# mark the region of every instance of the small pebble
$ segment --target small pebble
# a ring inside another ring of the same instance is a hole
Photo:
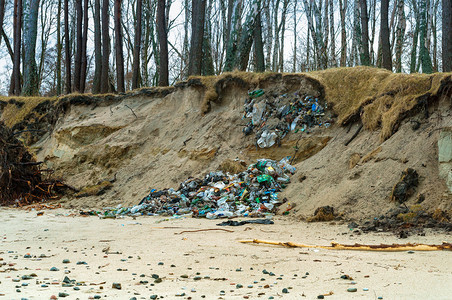
[[[347,292],[357,292],[357,288],[349,288],[348,287]]]
[[[101,296],[99,295],[94,295],[94,299],[101,299]]]
[[[120,290],[121,289],[122,289],[121,283],[113,283],[112,286],[112,288]]]
[[[237,283],[236,288],[243,288],[243,285],[239,284],[238,285]]]
[[[183,278],[188,278],[188,275],[184,274],[179,277]]]
[[[367,288],[363,288],[363,291],[369,291],[369,289]]]
[[[319,295],[318,294],[317,299],[324,299],[325,298],[324,295]]]
[[[86,265],[88,264],[84,261],[79,261],[75,264],[80,265]]]
[[[70,260],[69,259],[65,259],[61,262],[65,264],[71,263],[70,262]]]
[[[164,265],[164,263],[163,262],[159,262],[158,265]]]
[[[195,276],[193,279],[196,281],[200,280],[203,278],[199,276]]]
[[[289,293],[288,289],[287,288],[283,288],[285,289],[282,289],[282,293],[286,293],[285,294]]]
[[[65,297],[69,296],[69,294],[64,292],[60,292],[58,295],[58,297],[64,298]]]
[[[154,279],[158,279],[159,277],[159,275],[157,274],[153,274],[150,276]]]
[[[55,267],[53,267],[49,269],[51,270],[49,271],[59,271],[59,269]]]
[[[156,295],[152,295],[151,294],[150,299],[157,299],[158,296]]]
[[[157,278],[154,282],[155,283],[161,283],[162,281],[162,279],[161,278]]]
[[[77,291],[81,289],[80,288],[76,286],[77,287],[72,288]]]
[[[41,287],[43,288],[47,288],[49,286],[45,284],[42,284]]]

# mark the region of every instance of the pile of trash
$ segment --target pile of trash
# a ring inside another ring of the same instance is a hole
[[[279,162],[267,159],[260,159],[254,164],[250,165],[246,171],[233,175],[219,171],[207,173],[203,179],[190,178],[181,183],[178,190],[166,189],[158,191],[153,190],[134,207],[118,207],[105,210],[100,216],[105,218],[127,215],[133,216],[144,215],[153,215],[174,216],[191,215],[195,217],[205,217],[209,219],[238,216],[249,217],[259,217],[271,215],[276,211],[277,207],[287,201],[286,199],[280,200],[277,194],[290,183],[290,174],[294,174],[296,169],[289,162],[290,157],[286,157]]]
[[[244,107],[245,113],[242,119],[249,120],[243,131],[245,135],[251,135],[255,130],[257,145],[261,148],[267,148],[279,143],[289,132],[304,132],[309,133],[310,129],[317,127],[324,127],[328,128],[332,122],[332,118],[326,115],[327,103],[315,97],[307,95],[302,95],[298,93],[278,95],[276,96],[266,96],[264,90],[260,89],[249,93],[249,97],[245,101]]]

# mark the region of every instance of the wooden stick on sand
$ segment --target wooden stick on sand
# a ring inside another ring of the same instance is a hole
[[[440,245],[432,245],[411,243],[403,244],[395,244],[365,245],[361,244],[347,245],[341,244],[334,242],[331,243],[331,246],[309,245],[302,244],[290,242],[280,242],[268,241],[255,239],[253,240],[243,240],[239,242],[243,243],[264,244],[282,246],[292,248],[317,248],[331,250],[348,250],[371,251],[387,251],[391,252],[400,251],[408,251],[412,250],[421,251],[432,251],[447,250],[452,251],[452,243],[448,243],[444,242]]]

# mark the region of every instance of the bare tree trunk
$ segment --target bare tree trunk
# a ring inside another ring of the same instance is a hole
[[[61,78],[61,67],[62,53],[61,32],[61,0],[58,0],[57,17],[57,51],[56,72],[56,82],[57,80],[56,87],[56,91],[57,95],[61,95],[62,91]]]
[[[240,12],[241,0],[234,0],[231,18],[230,32],[228,38],[228,43],[226,53],[226,57],[224,67],[224,71],[228,72],[233,70],[237,65],[237,56],[238,46],[240,34],[240,19],[241,15]]]
[[[160,49],[160,60],[159,79],[158,86],[169,86],[168,61],[168,48],[167,31],[165,13],[165,4],[166,0],[158,0],[157,9],[157,27]]]
[[[341,23],[341,53],[340,66],[345,68],[346,64],[347,46],[346,27],[345,18],[346,18],[347,0],[344,0],[344,4],[341,0],[339,0],[340,9]]]
[[[23,12],[22,4],[22,0],[15,0],[14,3],[14,52],[13,71],[12,76],[13,80],[11,82],[10,90],[10,94],[16,95],[20,95],[21,91],[21,78],[20,69],[21,47],[21,39],[22,17],[22,10]]]
[[[256,17],[256,22],[254,30],[254,47],[255,51],[256,67],[256,71],[259,72],[264,72],[265,70],[265,63],[263,47],[262,34],[261,10],[259,7],[259,11]]]
[[[253,41],[253,37],[255,29],[256,18],[260,10],[260,0],[253,0],[252,6],[250,11],[247,17],[242,29],[240,41],[238,47],[237,56],[235,62],[234,67],[238,67],[239,71],[244,71],[248,68],[249,57]]]
[[[294,39],[293,44],[294,45],[293,50],[292,68],[292,72],[294,73],[296,72],[297,62],[297,0],[294,0],[293,13],[293,21],[294,25],[293,30]]]
[[[432,21],[432,34],[433,38],[432,55],[433,68],[433,72],[438,72],[438,68],[437,51],[437,10],[439,3],[438,4],[439,0],[437,0],[438,2],[436,2],[433,8]]]
[[[420,46],[419,55],[423,73],[432,73],[433,70],[431,60],[427,46],[427,15],[428,9],[426,1],[421,1],[419,6],[420,20]]]
[[[75,0],[76,20],[77,18],[76,29],[76,53],[74,61],[74,88],[75,92],[80,92],[81,65],[82,45],[82,39],[83,35],[82,30],[83,26],[82,22],[83,18],[82,5],[82,0]]]
[[[370,46],[370,58],[371,62],[370,63],[371,65],[375,65],[375,56],[374,45],[376,30],[376,0],[371,0],[371,5],[370,3],[371,11],[371,29]]]
[[[301,70],[304,71],[310,71],[310,30],[308,26],[306,40],[307,40],[306,45],[306,65],[305,70]]]
[[[72,92],[71,81],[72,83],[71,74],[71,48],[69,30],[69,0],[64,0],[64,11],[65,33],[65,54],[66,76],[66,94],[70,94]]]
[[[26,17],[24,21],[24,81],[23,94],[26,96],[34,96],[38,95],[39,91],[38,92],[39,81],[36,62],[35,56],[36,56],[37,25],[38,21],[39,0],[29,0]]]
[[[392,61],[390,48],[389,37],[388,13],[389,4],[389,0],[382,0],[381,3],[381,23],[380,32],[382,43],[382,55],[383,67],[391,71],[392,71]]]
[[[361,64],[366,66],[370,65],[369,46],[369,38],[368,21],[369,23],[367,12],[367,0],[360,0],[361,15],[362,37],[362,47],[361,60]]]
[[[329,3],[330,2],[334,1],[332,0],[325,0],[324,5],[324,20],[323,24],[324,28],[324,45],[325,57],[328,58],[329,50],[328,52],[329,36],[330,35],[329,28]],[[327,59],[326,63],[326,67],[329,67],[330,65],[330,59]]]
[[[114,19],[115,37],[116,69],[117,85],[117,89],[119,93],[125,93],[124,69],[123,46],[123,37],[121,24],[122,14],[122,10],[121,6],[122,2],[121,0],[115,0],[114,5]]]
[[[273,16],[274,20],[274,44],[272,62],[272,70],[276,72],[278,71],[278,57],[280,46],[280,42],[279,35],[281,27],[279,26],[278,17],[279,6],[280,0],[276,0],[273,10],[274,12]]]
[[[336,43],[335,38],[336,38],[335,34],[334,19],[334,2],[335,1],[331,0],[329,1],[330,9],[329,14],[330,20],[330,24],[331,44],[330,64],[333,67],[337,67],[336,50]]]
[[[403,42],[406,25],[405,19],[404,8],[404,0],[399,0],[397,9],[398,19],[396,35],[396,72],[400,73],[401,71],[402,73],[402,58]]]
[[[101,23],[101,15],[100,0],[94,0],[94,6],[95,4],[94,13],[94,29],[95,39],[94,43],[95,49],[94,48],[95,56],[95,69],[93,82],[93,86],[92,90],[95,95],[101,92],[102,64],[102,46]]]
[[[5,0],[0,0],[0,31],[3,31],[4,13],[5,11]],[[2,36],[1,34],[0,37],[0,43],[1,45]]]
[[[214,75],[215,73],[214,65],[212,55],[212,49],[211,45],[212,35],[212,19],[211,21],[212,13],[212,9],[213,1],[209,0],[209,3],[206,8],[206,14],[204,27],[203,44],[202,49],[203,49],[202,53],[201,74],[207,76]]]
[[[273,39],[272,22],[270,10],[270,0],[267,0],[264,6],[265,22],[263,23],[267,26],[264,28],[268,29],[265,31],[267,32],[266,37],[266,41],[265,46],[266,44],[267,55],[265,61],[266,66],[266,70],[270,70],[271,68],[271,64],[272,50],[273,46],[272,45]]]
[[[109,80],[109,65],[110,47],[109,24],[109,0],[103,0],[102,7],[102,47],[103,45],[102,54],[102,62],[101,85],[101,93],[107,93],[110,91]]]
[[[284,39],[285,33],[286,21],[287,9],[289,2],[288,0],[284,0],[283,5],[283,9],[281,18],[281,22],[280,29],[281,27],[280,34],[281,38],[280,39],[279,48],[279,53],[278,66],[277,70],[280,72],[284,72]]]
[[[139,87],[140,67],[141,38],[142,22],[142,0],[137,0],[136,9],[136,18],[137,18],[136,22],[134,42],[133,58],[132,75],[132,89],[136,89]]]
[[[83,93],[85,92],[86,83],[87,71],[87,45],[89,20],[88,15],[88,8],[89,2],[88,0],[84,0],[84,7],[83,18],[84,16],[83,32],[81,48],[82,48],[81,53],[81,65],[80,86],[80,92]]]
[[[443,72],[452,72],[452,0],[442,0],[442,26],[443,30],[442,35],[442,56]]]

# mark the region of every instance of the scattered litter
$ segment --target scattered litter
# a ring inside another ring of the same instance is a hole
[[[256,143],[261,148],[268,148],[278,143],[290,132],[299,133],[309,133],[315,126],[328,128],[332,122],[332,118],[326,113],[327,103],[312,96],[296,93],[292,94],[274,95],[265,94],[264,90],[260,89],[249,93],[249,97],[245,101],[244,107],[245,113],[242,119],[249,120],[243,131],[245,135],[249,135],[256,131]]]
[[[217,226],[240,226],[248,224],[274,224],[274,222],[272,220],[268,219],[258,219],[254,220],[236,221],[230,220],[217,224]]]

